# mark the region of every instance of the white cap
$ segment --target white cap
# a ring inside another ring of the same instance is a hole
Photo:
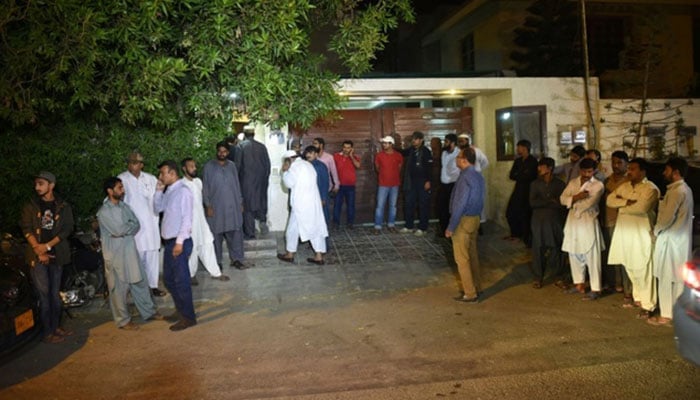
[[[282,157],[283,159],[297,157],[300,155],[294,150],[287,150],[283,153]]]
[[[469,139],[470,138],[469,134],[465,133],[460,133],[462,134],[458,135],[458,138],[465,138]]]
[[[384,136],[380,141],[380,142],[384,142],[388,143],[395,144],[395,141],[393,137],[391,136]]]

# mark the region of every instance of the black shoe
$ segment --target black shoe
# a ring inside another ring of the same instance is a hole
[[[168,328],[172,331],[180,331],[188,328],[197,324],[196,323],[195,321],[191,321],[183,318],[173,325],[172,325]]]
[[[307,258],[307,262],[319,265],[323,265],[325,264],[324,260],[317,260],[314,258]]]
[[[167,292],[161,290],[157,288],[152,288],[151,291],[152,295],[158,297],[162,297],[167,295]]]
[[[250,266],[245,264],[238,260],[235,260],[230,263],[231,267],[234,267],[240,270],[244,270],[250,268]]]
[[[168,322],[177,322],[181,319],[179,313],[177,312],[175,312],[169,315],[163,316],[163,320],[167,321]]]
[[[474,304],[479,302],[479,297],[478,295],[472,298],[468,298],[465,296],[460,296],[453,299],[456,301]]]

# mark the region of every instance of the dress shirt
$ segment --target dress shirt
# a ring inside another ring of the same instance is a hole
[[[163,216],[161,226],[161,235],[163,239],[169,240],[175,238],[177,244],[182,244],[187,239],[191,237],[193,218],[193,195],[189,188],[180,180],[178,180],[167,188],[166,194],[161,191],[157,191],[155,197],[154,206],[157,213],[163,212]]]
[[[463,216],[479,216],[483,208],[484,200],[485,181],[480,173],[476,171],[474,167],[471,166],[462,170],[452,192],[450,203],[450,211],[451,215],[449,224],[447,230],[454,232]]]

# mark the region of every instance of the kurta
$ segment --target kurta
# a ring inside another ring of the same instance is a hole
[[[241,165],[239,173],[239,177],[243,199],[244,209],[251,212],[261,211],[266,213],[268,206],[268,196],[267,196],[271,166],[267,148],[261,143],[251,139],[248,139],[240,143],[241,155]]]
[[[204,206],[213,208],[214,216],[206,218],[213,234],[217,234],[242,229],[243,218],[242,213],[242,196],[238,176],[238,172],[234,163],[227,159],[223,166],[216,160],[211,160],[204,165],[202,177],[203,185],[202,195]]]
[[[291,213],[293,214],[298,225],[299,235],[302,241],[306,241],[321,237],[327,237],[328,233],[318,188],[316,172],[312,164],[305,160],[296,158],[287,171],[283,173],[283,182],[291,191],[290,197]]]
[[[97,214],[100,229],[102,252],[106,271],[115,275],[120,282],[135,283],[144,279],[141,272],[140,261],[135,241],[135,236],[140,228],[139,221],[130,207],[122,201],[115,205],[109,199],[105,199]]]
[[[207,224],[203,206],[202,195],[202,181],[198,178],[194,178],[191,180],[184,178],[181,179],[185,186],[189,188],[193,196],[193,206],[192,239],[194,247],[213,243],[214,239],[208,224]]]
[[[659,212],[653,234],[657,236],[654,252],[654,275],[659,278],[669,280],[674,283],[682,281],[682,277],[678,275],[680,265],[692,258],[692,230],[694,201],[692,191],[683,179],[667,185],[667,192],[659,204]]]
[[[581,254],[587,253],[597,242],[600,246],[600,250],[604,250],[604,243],[601,230],[597,218],[599,211],[599,201],[602,196],[604,191],[603,183],[593,178],[582,184],[580,178],[570,180],[560,198],[560,202],[569,209],[564,228],[564,237],[562,246],[562,250],[570,253]],[[586,198],[573,203],[573,196],[585,190],[589,191],[589,196]]]
[[[529,204],[529,194],[531,182],[537,178],[537,168],[538,162],[533,156],[529,155],[524,159],[520,157],[515,159],[509,174],[509,178],[516,182],[507,206],[506,213],[506,217],[511,231],[511,235],[517,237],[522,237],[526,243],[529,242],[530,230],[531,208]]]
[[[656,216],[655,211],[659,196],[659,190],[654,183],[645,178],[639,183],[634,185],[629,181],[619,185],[607,198],[605,206],[618,209],[618,214],[614,232],[611,242],[608,258],[608,264],[623,264],[628,271],[643,270],[649,267],[651,260],[653,246],[651,232]],[[628,200],[636,200],[635,204],[626,205]]]
[[[563,181],[555,177],[548,183],[542,179],[538,179],[531,184],[530,191],[529,201],[532,208],[532,217],[531,221],[532,233],[532,248],[538,251],[542,246],[560,248],[563,240],[563,233],[566,210],[560,203],[560,197],[564,190],[566,185]]]
[[[139,220],[140,228],[134,239],[138,250],[142,252],[159,250],[161,244],[158,223],[158,215],[154,212],[153,201],[156,189],[157,180],[154,175],[141,171],[138,178],[126,171],[117,176],[122,180],[125,191],[125,195],[123,200],[131,209]]]

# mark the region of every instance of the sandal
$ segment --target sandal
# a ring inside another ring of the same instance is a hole
[[[635,306],[632,297],[625,296],[623,299],[622,309],[623,308],[634,308]]]
[[[54,331],[54,335],[62,337],[70,336],[74,335],[74,332],[71,330],[59,327]]]
[[[563,290],[567,290],[569,288],[569,284],[562,280],[557,280],[554,284],[554,286]]]
[[[592,291],[582,297],[582,301],[593,301],[597,300],[601,297],[600,292],[596,292]]]
[[[647,323],[651,325],[658,326],[665,326],[672,327],[672,319],[659,316],[655,316],[648,319],[647,318]]]
[[[649,320],[647,319],[651,318],[651,311],[641,309],[637,315],[637,319],[644,319]]]
[[[535,281],[532,283],[532,287],[536,289],[538,289],[542,288],[542,282],[540,281]]]
[[[288,256],[287,258],[285,254],[277,254],[277,258],[282,261],[290,263],[293,263],[294,261],[294,257],[289,258]]]
[[[62,337],[57,335],[51,334],[42,339],[42,342],[51,344],[55,344],[63,342],[65,339]]]

